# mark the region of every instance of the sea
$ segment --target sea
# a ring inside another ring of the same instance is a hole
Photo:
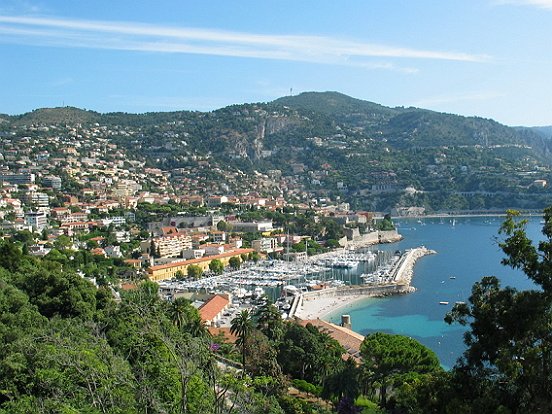
[[[504,237],[498,233],[504,217],[448,217],[444,218],[406,219],[394,221],[398,230],[405,237],[401,242],[384,245],[377,245],[377,249],[395,252],[424,245],[438,254],[422,257],[415,265],[412,285],[417,289],[413,293],[382,298],[368,298],[326,315],[326,320],[339,324],[343,313],[351,316],[353,330],[363,335],[378,331],[409,336],[417,340],[434,351],[445,369],[453,367],[466,348],[463,342],[463,335],[466,329],[458,324],[449,325],[444,322],[445,315],[458,300],[468,302],[473,284],[485,276],[495,276],[499,278],[502,286],[511,286],[518,289],[534,289],[535,285],[519,270],[512,269],[501,264],[501,260],[505,257],[498,244]],[[526,230],[529,238],[536,242],[544,238],[541,232],[542,217],[524,217],[528,221]],[[450,302],[445,306],[439,302]]]

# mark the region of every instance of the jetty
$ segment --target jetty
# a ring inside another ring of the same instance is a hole
[[[314,291],[298,293],[293,299],[292,306],[288,317],[295,317],[303,320],[305,315],[312,313],[305,309],[313,301],[330,298],[341,298],[349,297],[353,300],[368,297],[380,297],[393,295],[410,293],[416,290],[411,285],[414,266],[417,260],[427,255],[437,253],[433,250],[428,249],[424,246],[406,250],[387,272],[384,283],[368,283],[360,285],[344,286],[333,287]],[[347,303],[341,302],[341,306]]]

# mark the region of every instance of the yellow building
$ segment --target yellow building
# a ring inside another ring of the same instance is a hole
[[[164,265],[159,265],[148,268],[148,276],[151,281],[158,281],[170,279],[176,276],[176,272],[181,272],[182,275],[187,275],[187,269],[189,265],[196,265],[201,267],[205,271],[209,270],[209,265],[212,260],[219,259],[226,267],[228,264],[231,257],[239,257],[242,253],[247,255],[255,251],[254,249],[236,249],[234,250],[217,255],[175,262]]]

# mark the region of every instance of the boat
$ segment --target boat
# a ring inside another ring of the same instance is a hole
[[[456,279],[456,276],[450,276],[449,279]]]
[[[449,305],[449,302],[447,301],[440,301],[439,304],[442,305]]]
[[[255,287],[253,294],[254,297],[257,298],[261,298],[265,293],[263,288],[261,287]]]

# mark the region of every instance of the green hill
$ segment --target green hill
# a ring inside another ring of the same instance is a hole
[[[510,128],[488,119],[447,114],[416,108],[389,108],[375,103],[357,99],[335,92],[308,92],[265,103],[233,105],[207,113],[186,111],[137,114],[115,113],[104,114],[72,108],[40,109],[27,114],[8,118],[6,125],[43,124],[100,124],[112,129],[109,139],[126,149],[129,155],[165,170],[194,168],[197,158],[209,159],[211,164],[222,171],[241,171],[246,173],[244,180],[251,174],[280,171],[283,177],[311,196],[345,200],[360,208],[381,209],[407,205],[424,206],[431,210],[499,208],[507,207],[542,208],[549,190],[532,187],[533,180],[542,179],[552,182],[550,149],[552,142],[531,129]],[[229,192],[239,192],[240,184],[232,184]],[[406,187],[413,187],[416,192],[403,193]],[[275,182],[273,191],[284,192]]]

